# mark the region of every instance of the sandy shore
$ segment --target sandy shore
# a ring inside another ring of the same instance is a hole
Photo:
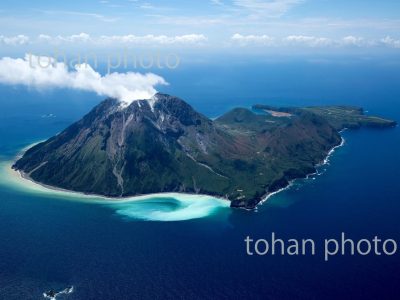
[[[22,149],[18,154],[13,161],[2,162],[1,167],[6,178],[1,178],[1,181],[5,182],[17,189],[54,197],[58,197],[71,200],[88,202],[111,203],[121,203],[135,201],[143,201],[153,199],[169,197],[184,201],[198,199],[198,200],[213,199],[218,201],[224,204],[224,206],[229,206],[230,201],[224,198],[200,194],[178,193],[158,193],[124,197],[109,197],[101,195],[83,193],[64,189],[40,183],[35,181],[27,174],[21,171],[14,170],[12,166],[15,162],[17,160],[29,149],[40,142],[36,142]]]

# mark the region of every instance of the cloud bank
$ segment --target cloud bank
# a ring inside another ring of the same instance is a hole
[[[243,46],[253,43],[267,45],[273,45],[275,41],[275,39],[267,35],[243,35],[236,33],[238,34],[234,34],[231,38],[231,40],[238,43]]]
[[[23,85],[39,89],[52,88],[69,88],[79,90],[96,92],[99,95],[115,98],[127,104],[139,99],[150,99],[156,92],[155,85],[167,85],[168,83],[161,77],[152,73],[143,74],[131,72],[123,73],[113,73],[103,76],[94,70],[87,64],[76,65],[74,70],[69,70],[67,66],[62,62],[57,62],[50,58],[44,57],[41,58],[33,55],[25,55],[24,59],[18,58],[3,57],[0,61],[0,83],[15,85]]]
[[[231,36],[231,41],[233,45],[248,46],[258,46],[281,47],[286,47],[290,46],[297,47],[322,48],[360,47],[368,48],[375,47],[400,48],[400,41],[389,36],[379,40],[375,39],[367,39],[362,37],[349,35],[342,38],[336,39],[322,37],[303,35],[291,35],[281,38],[277,38],[265,35],[243,35],[237,33]]]
[[[96,47],[102,47],[111,49],[114,47],[131,47],[135,46],[146,47],[163,47],[161,48],[176,47],[221,46],[221,44],[233,46],[252,46],[279,47],[283,48],[288,47],[329,48],[357,47],[360,48],[389,48],[400,49],[400,39],[391,37],[387,35],[379,38],[366,38],[361,36],[345,35],[341,38],[337,37],[336,38],[301,34],[299,35],[274,36],[263,34],[250,34],[246,35],[238,33],[228,36],[224,39],[214,40],[203,34],[189,34],[172,36],[164,35],[135,35],[131,34],[123,35],[107,35],[93,36],[83,32],[78,34],[53,36],[45,34],[40,34],[35,37],[30,37],[25,35],[9,36],[0,35],[0,45],[12,47],[37,46],[62,46]]]
[[[43,34],[40,34],[37,39],[38,42],[44,42],[53,44],[68,43],[90,43],[99,46],[121,44],[126,45],[128,44],[137,45],[195,45],[203,43],[208,40],[206,36],[202,34],[190,34],[173,36],[161,35],[152,35],[152,34],[140,36],[131,34],[125,35],[110,35],[112,36],[102,35],[97,37],[81,32],[83,33],[66,36],[59,35],[57,36],[51,36]]]
[[[30,39],[28,36],[24,35],[20,35],[7,37],[7,36],[0,35],[0,44],[15,46],[20,45],[24,45],[29,43]]]
[[[390,47],[396,48],[400,48],[400,40],[393,39],[392,37],[388,36],[384,37],[386,38],[381,39],[381,42],[386,45]]]

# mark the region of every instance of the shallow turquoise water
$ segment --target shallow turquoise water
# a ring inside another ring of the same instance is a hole
[[[11,169],[13,161],[8,161],[0,162],[0,186],[6,189],[20,192],[26,194],[27,197],[32,196],[37,196],[56,200],[82,202],[98,205],[106,206],[116,211],[116,213],[126,218],[130,218],[151,221],[180,221],[207,217],[222,209],[229,209],[229,202],[225,200],[204,195],[174,194],[173,193],[132,197],[121,200],[110,199],[98,196],[86,195],[79,193],[51,189],[22,178],[19,173]]]

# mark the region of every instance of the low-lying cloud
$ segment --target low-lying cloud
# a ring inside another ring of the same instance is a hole
[[[377,47],[400,48],[400,41],[389,36],[379,40],[375,39],[367,39],[362,37],[349,35],[342,38],[336,39],[322,37],[303,35],[290,35],[285,37],[277,38],[265,35],[243,35],[237,33],[231,36],[231,41],[233,45],[248,46],[257,46],[280,47],[289,47],[287,46],[298,47],[323,48],[363,47],[366,48]]]
[[[381,39],[381,42],[386,45],[390,47],[396,48],[400,48],[400,40],[393,39],[392,37],[388,36],[384,37],[386,38]]]
[[[244,46],[250,43],[257,43],[265,45],[273,45],[275,41],[275,39],[267,35],[243,35],[236,33],[238,34],[234,34],[231,38],[232,41],[237,42],[241,45]]]
[[[28,36],[24,35],[20,35],[8,37],[6,36],[0,35],[0,44],[2,44],[10,46],[14,46],[25,45],[29,43],[30,39]]]
[[[163,78],[155,74],[151,73],[142,74],[133,72],[121,73],[113,73],[103,76],[87,64],[75,65],[75,70],[70,70],[64,62],[56,62],[53,58],[41,57],[28,54],[23,59],[17,58],[4,57],[0,59],[0,83],[15,85],[23,85],[39,89],[54,88],[69,88],[79,90],[94,92],[102,96],[106,96],[118,99],[123,102],[128,104],[136,100],[145,99],[149,99],[157,92],[155,86],[168,84]]]
[[[83,32],[79,34],[51,36],[45,34],[41,34],[35,38],[30,39],[32,43],[44,43],[57,45],[64,44],[91,44],[97,46],[124,45],[147,46],[175,46],[173,45],[182,46],[200,45],[208,41],[208,38],[203,34],[189,34],[172,36],[162,35],[155,35],[151,34],[140,36],[131,34],[123,35],[110,35],[92,36]]]

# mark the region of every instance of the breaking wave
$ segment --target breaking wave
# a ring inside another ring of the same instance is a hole
[[[53,290],[48,291],[44,293],[43,294],[44,298],[52,300],[56,300],[58,296],[62,295],[66,295],[71,294],[74,292],[74,287],[72,286],[70,287],[64,289],[64,290],[57,292]]]

